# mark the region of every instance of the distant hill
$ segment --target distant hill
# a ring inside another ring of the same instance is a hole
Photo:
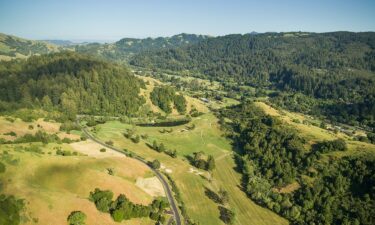
[[[130,38],[124,38],[114,43],[107,44],[93,43],[88,44],[84,45],[77,45],[74,49],[78,52],[96,56],[110,60],[120,62],[126,61],[135,54],[146,51],[150,51],[173,48],[174,47],[180,47],[187,46],[193,44],[199,43],[199,42],[209,38],[209,36],[202,35],[188,34],[183,33],[169,37],[147,38],[144,39]]]
[[[0,33],[0,60],[10,60],[16,58],[26,58],[33,55],[38,55],[45,54],[53,52],[59,52],[61,49],[57,46],[53,44],[43,41],[39,41],[29,40],[10,35]]]
[[[77,44],[69,40],[42,40],[44,41],[54,45],[63,46],[69,46]]]

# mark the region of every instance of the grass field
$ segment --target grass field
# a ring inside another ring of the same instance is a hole
[[[205,187],[218,191],[221,187],[229,192],[230,200],[229,207],[237,213],[235,224],[287,224],[287,221],[272,212],[257,205],[250,200],[239,187],[241,175],[234,170],[235,165],[231,151],[231,146],[229,141],[224,137],[218,126],[217,119],[212,113],[207,113],[199,117],[193,118],[189,125],[195,124],[195,129],[186,131],[186,125],[173,127],[172,133],[161,133],[162,127],[141,127],[128,124],[123,124],[117,121],[112,121],[97,126],[98,131],[95,135],[104,141],[112,140],[118,148],[126,148],[149,160],[157,159],[161,161],[164,170],[169,172],[180,190],[187,209],[188,214],[194,221],[198,221],[201,224],[223,224],[219,218],[219,214],[218,205],[208,198],[205,194]],[[215,157],[217,168],[213,174],[213,178],[211,182],[208,172],[196,169],[190,165],[186,156],[198,151],[202,151]],[[176,149],[178,157],[174,159],[163,153],[159,153],[147,147],[146,143],[152,143],[154,140],[165,145],[167,149]],[[125,138],[122,133],[127,129],[133,129],[137,135],[147,134],[148,138],[137,144]]]
[[[99,152],[101,146],[94,143],[76,142],[71,144],[59,144],[55,143],[45,144],[40,143],[6,144],[0,145],[0,161],[6,164],[6,172],[0,175],[2,184],[1,193],[14,195],[18,198],[25,199],[26,205],[22,224],[65,224],[66,219],[70,212],[77,210],[83,211],[87,216],[87,224],[97,225],[110,224],[116,224],[109,215],[98,211],[93,203],[88,200],[89,193],[96,188],[112,190],[115,196],[121,193],[125,194],[132,202],[147,205],[155,198],[146,192],[147,190],[136,185],[137,179],[155,177],[148,167],[136,160],[120,155],[112,155],[107,152]],[[35,132],[35,130],[28,130],[28,125],[33,124],[40,124],[39,129],[52,133],[58,130],[60,124],[52,123],[43,123],[39,120],[32,123],[27,123],[17,120],[13,123],[2,119],[0,125],[0,131],[13,130],[19,135],[25,134],[21,128],[26,128],[26,132]],[[137,224],[148,225],[156,223],[148,218],[141,219],[133,219],[119,224],[139,225]],[[76,156],[64,156],[56,155],[56,147],[66,150],[81,152]],[[43,154],[24,150],[31,145],[39,146],[42,150]],[[114,175],[108,175],[108,167],[114,171]],[[82,151],[85,147],[89,151]]]

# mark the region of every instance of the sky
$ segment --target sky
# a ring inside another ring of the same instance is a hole
[[[191,33],[217,36],[235,33],[264,32],[277,32],[300,31],[319,32],[342,31],[375,31],[375,0],[264,0],[260,1],[246,0],[120,0],[0,0],[0,33],[10,34],[31,39],[97,40],[117,40],[124,37],[133,37],[142,38],[146,37],[169,36],[180,33]]]

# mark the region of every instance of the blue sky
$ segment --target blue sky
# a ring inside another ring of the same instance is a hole
[[[215,35],[223,35],[233,33],[247,33],[253,31],[262,32],[273,31],[277,32],[286,31],[300,31],[323,32],[343,30],[352,31],[375,31],[375,0],[265,0],[261,1],[217,0],[90,0],[0,0],[0,32],[32,39],[115,40],[124,37],[145,37],[168,36],[183,32],[188,33]]]

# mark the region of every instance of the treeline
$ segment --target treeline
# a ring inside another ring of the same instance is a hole
[[[169,86],[158,86],[153,89],[153,90],[150,95],[151,100],[153,104],[157,106],[161,109],[168,114],[172,112],[171,104],[172,105],[173,104],[176,109],[180,114],[184,114],[186,111],[186,101],[183,95],[179,95],[175,93],[175,89]]]
[[[154,140],[152,145],[148,144],[147,145],[152,149],[158,152],[163,153],[163,152],[168,155],[172,157],[173,158],[177,158],[177,152],[174,148],[174,150],[168,149],[165,147],[163,143],[158,144],[156,140]]]
[[[145,102],[143,98],[139,96],[139,89],[144,86],[144,83],[131,74],[126,68],[78,54],[70,52],[61,53],[31,57],[26,60],[16,60],[0,63],[0,111],[7,111],[17,108],[42,108],[48,111],[50,110],[57,109],[63,112],[71,119],[75,119],[75,114],[79,113],[84,114],[135,115],[139,107]]]
[[[358,123],[369,126],[374,127],[375,65],[375,33],[371,32],[358,33],[342,32],[335,32],[331,33],[275,33],[232,35],[207,39],[193,45],[148,53],[142,53],[135,56],[130,63],[134,65],[162,70],[175,71],[182,73],[188,71],[192,75],[210,79],[218,80],[241,95],[243,94],[239,89],[239,85],[248,85],[257,88],[270,88],[284,92],[299,93],[314,99],[322,99],[324,104],[320,104],[315,110],[310,109],[315,105],[308,105],[311,112],[329,116],[334,120],[347,123]],[[298,105],[293,109],[299,109]]]
[[[169,204],[167,200],[163,198],[158,198],[153,201],[150,205],[146,206],[132,203],[125,195],[121,194],[113,201],[113,192],[108,190],[101,190],[97,188],[92,192],[90,192],[90,201],[94,202],[98,210],[106,213],[110,213],[114,221],[119,222],[133,218],[148,217],[161,223],[165,223],[165,218],[163,214],[165,209],[169,207]]]
[[[54,143],[71,143],[75,141],[83,140],[85,138],[82,138],[78,140],[72,140],[68,138],[65,138],[61,139],[55,134],[49,134],[44,131],[42,131],[38,130],[35,134],[26,134],[22,136],[18,137],[14,140],[13,141],[7,140],[9,141],[2,139],[4,138],[0,138],[0,144],[8,144],[15,143],[13,144],[23,143],[38,142],[42,142],[43,144]]]
[[[285,217],[295,224],[373,224],[375,220],[375,179],[373,175],[375,171],[375,158],[373,154],[368,153],[340,158],[329,158],[324,154],[336,151],[344,151],[348,148],[343,140],[324,141],[314,144],[310,150],[305,147],[307,142],[292,130],[288,128],[277,119],[266,115],[253,104],[249,102],[241,105],[224,109],[219,112],[220,120],[223,127],[238,148],[236,159],[237,164],[243,175],[243,189],[251,199]],[[300,186],[297,190],[280,192],[280,190],[292,184],[296,184]],[[233,122],[229,123],[224,122],[224,118],[228,118]]]

